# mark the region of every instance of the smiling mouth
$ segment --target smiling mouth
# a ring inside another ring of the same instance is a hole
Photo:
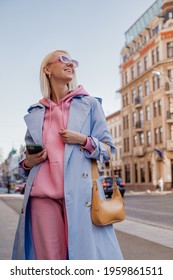
[[[73,73],[72,69],[66,69],[63,71],[66,71],[72,73]]]

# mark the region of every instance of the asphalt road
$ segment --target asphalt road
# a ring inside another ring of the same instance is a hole
[[[124,198],[126,210],[127,218],[131,220],[139,221],[144,223],[170,229],[173,230],[173,193],[154,193],[152,194],[148,193],[150,194],[136,195],[128,195]]]

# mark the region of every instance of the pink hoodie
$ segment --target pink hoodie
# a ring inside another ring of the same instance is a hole
[[[81,85],[77,89],[71,92],[66,96],[57,104],[47,98],[38,101],[46,107],[46,109],[43,127],[43,144],[47,151],[48,155],[48,159],[42,163],[37,174],[35,179],[33,185],[31,192],[31,196],[40,197],[48,197],[56,199],[63,198],[64,196],[64,151],[65,145],[58,133],[62,128],[67,129],[68,118],[70,105],[72,100],[74,96],[84,95],[88,95],[88,94]]]

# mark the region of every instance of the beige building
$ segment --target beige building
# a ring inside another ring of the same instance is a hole
[[[140,190],[148,189],[152,190],[157,188],[159,179],[162,178],[164,183],[164,189],[171,189],[173,186],[173,1],[169,1],[157,0],[134,24],[125,34],[126,42],[121,52],[122,62],[120,66],[120,72],[122,83],[119,91],[122,97],[121,123],[122,127],[122,167],[121,174],[126,183],[127,189]]]
[[[122,176],[122,130],[121,125],[122,127],[121,120],[121,111],[118,111],[106,117],[107,123],[111,133],[113,140],[113,142],[116,148],[116,152],[113,156],[112,159],[114,174],[117,175]],[[104,175],[108,176],[111,175],[109,163],[105,163]]]

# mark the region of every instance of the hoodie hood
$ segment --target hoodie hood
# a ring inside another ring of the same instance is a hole
[[[78,96],[84,96],[89,95],[83,87],[83,86],[80,85],[79,87],[74,90],[70,92],[58,103],[57,104],[52,101],[52,100],[48,98],[44,98],[39,101],[39,103],[40,103],[46,107],[49,108],[51,108],[52,111],[54,107],[58,105],[59,106],[64,107],[64,105],[68,107],[68,104],[70,107],[70,103],[73,98],[73,97]]]

